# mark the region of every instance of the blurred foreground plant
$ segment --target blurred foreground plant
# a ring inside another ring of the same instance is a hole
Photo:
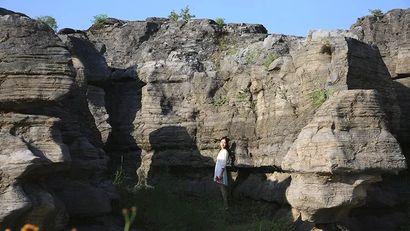
[[[39,227],[35,226],[37,225],[30,224],[26,224],[19,230],[22,231],[39,231]]]
[[[124,231],[129,231],[130,228],[132,224],[135,220],[136,216],[136,210],[137,210],[135,206],[134,205],[131,209],[131,213],[129,209],[123,209],[122,211],[125,223],[124,226]]]

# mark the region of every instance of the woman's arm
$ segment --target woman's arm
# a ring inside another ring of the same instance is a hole
[[[228,152],[225,148],[224,153],[224,162],[223,162],[224,164],[222,168],[221,169],[220,177],[222,180],[224,172],[226,168],[226,165],[228,156]]]
[[[220,177],[219,175],[220,179],[223,179],[223,174],[225,170],[225,168],[222,168],[221,170]]]

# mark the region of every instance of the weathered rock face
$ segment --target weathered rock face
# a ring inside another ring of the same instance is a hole
[[[404,10],[399,9],[390,11],[379,17],[369,16],[359,18],[357,22],[350,28],[351,32],[357,35],[360,40],[377,46],[390,73],[394,80],[394,85],[398,100],[401,110],[400,129],[398,138],[402,146],[406,153],[410,150],[407,142],[410,138],[410,124],[408,119],[409,117],[410,105],[408,100],[410,96],[409,90],[410,84],[409,80],[410,74],[410,9]]]
[[[260,33],[262,29],[249,33],[250,29],[237,32],[228,32],[235,24],[222,29],[209,20],[194,20],[187,23],[180,22],[174,23],[166,21],[132,22],[119,21],[101,28],[91,28],[87,35],[96,43],[103,43],[107,48],[105,55],[107,62],[124,69],[137,65],[138,77],[147,84],[142,88],[141,107],[137,112],[133,124],[135,128],[133,136],[144,154],[150,155],[151,166],[190,166],[205,167],[213,165],[213,159],[217,152],[215,140],[224,135],[229,135],[236,143],[236,164],[245,167],[280,166],[283,158],[301,130],[312,117],[315,110],[321,102],[320,97],[327,98],[332,92],[350,88],[375,88],[384,93],[388,93],[384,99],[390,120],[392,129],[397,129],[397,108],[393,102],[395,98],[391,93],[392,84],[378,52],[367,45],[349,38],[343,38],[340,33],[314,32],[307,41],[299,38]],[[114,35],[129,34],[132,30],[135,34],[128,40],[119,42]],[[363,65],[371,62],[376,63],[371,65]]]
[[[72,86],[73,80],[70,76],[72,76],[72,71],[69,66],[70,58],[69,52],[63,47],[63,43],[53,34],[51,29],[43,23],[34,21],[28,17],[12,13],[2,8],[0,14],[2,25],[1,23],[0,64],[0,103],[2,108],[33,106],[33,104],[41,104],[55,102],[67,94]]]
[[[390,72],[392,77],[409,76],[410,74],[410,45],[409,41],[410,35],[410,27],[409,23],[410,19],[410,10],[399,9],[390,11],[379,17],[373,16],[368,16],[360,18],[358,20],[350,29],[353,33],[357,35],[359,40],[372,44],[377,45],[384,60]]]
[[[25,223],[37,224],[42,230],[60,230],[66,227],[69,219],[99,216],[111,212],[111,200],[114,194],[110,194],[110,185],[101,175],[106,171],[107,159],[103,150],[101,138],[88,107],[86,95],[82,89],[87,87],[82,71],[74,72],[71,56],[65,45],[48,26],[23,15],[0,8],[0,137],[1,148],[0,153],[0,230],[8,227],[16,229]],[[95,91],[90,90],[88,94],[94,112],[99,112]]]
[[[170,188],[194,192],[203,192],[212,189],[211,181],[213,162],[216,154],[218,138],[228,134],[234,142],[235,163],[239,170],[234,183],[233,194],[259,199],[283,203],[285,190],[289,184],[289,174],[277,175],[272,169],[281,168],[292,173],[292,181],[288,189],[287,199],[292,206],[300,210],[303,219],[319,223],[333,223],[344,219],[352,208],[362,206],[366,200],[366,191],[370,184],[381,180],[381,173],[395,173],[405,168],[405,161],[395,137],[400,127],[400,111],[394,91],[394,84],[377,48],[356,40],[358,36],[350,32],[338,31],[314,31],[306,39],[280,35],[267,35],[260,26],[248,25],[230,25],[219,28],[210,20],[194,20],[187,23],[160,21],[134,22],[114,21],[99,28],[91,28],[86,34],[96,44],[104,44],[107,49],[104,55],[109,64],[122,70],[136,68],[136,76],[146,84],[138,95],[131,98],[129,88],[136,85],[131,77],[114,91],[107,89],[111,99],[140,99],[140,103],[135,107],[135,119],[122,126],[118,126],[121,140],[129,140],[129,127],[134,127],[132,138],[142,150],[141,165],[138,170],[139,184],[166,184],[172,182]],[[110,114],[129,115],[131,109],[108,106]],[[119,44],[116,35],[134,34]],[[111,117],[111,124],[123,122]],[[353,89],[374,89],[365,92]],[[330,103],[321,104],[328,99],[332,99]],[[332,135],[335,128],[341,132]]]
[[[198,193],[217,190],[212,181],[214,161],[217,155],[219,138],[226,135],[232,139],[232,151],[238,172],[233,175],[233,194],[282,204],[287,201],[302,214],[302,219],[318,223],[338,222],[346,217],[350,210],[366,203],[369,185],[382,179],[381,174],[390,174],[405,169],[405,161],[396,138],[405,140],[405,103],[397,104],[395,88],[398,95],[408,98],[406,86],[399,89],[389,73],[402,77],[406,74],[407,53],[398,48],[397,60],[386,66],[377,48],[367,44],[371,30],[356,27],[350,31],[313,31],[307,38],[279,35],[268,35],[262,25],[231,24],[221,27],[211,20],[195,20],[177,22],[156,18],[133,22],[110,19],[103,25],[95,25],[85,32],[68,29],[60,31],[58,37],[47,27],[24,16],[0,8],[0,26],[5,28],[0,33],[0,107],[3,113],[0,119],[1,142],[14,144],[8,149],[0,149],[0,193],[0,199],[8,208],[0,213],[0,226],[18,222],[33,222],[48,230],[59,229],[71,220],[97,217],[111,212],[111,200],[117,196],[110,182],[103,177],[108,161],[104,148],[114,161],[125,160],[126,169],[138,168],[138,185],[168,185],[170,189]],[[396,45],[392,39],[383,54],[396,55],[390,47]],[[407,13],[403,12],[391,18],[400,21]],[[21,42],[25,46],[12,46]]]
[[[310,123],[303,128],[282,162],[282,169],[294,172],[291,184],[287,191],[287,198],[292,207],[301,210],[302,220],[308,220],[318,223],[330,223],[339,221],[348,214],[350,209],[364,204],[366,197],[366,189],[369,184],[381,180],[381,173],[394,173],[406,168],[405,158],[402,154],[398,143],[385,124],[385,114],[379,103],[379,93],[373,90],[349,90],[339,92],[321,106]]]
[[[371,90],[350,90],[337,93],[328,101],[324,103],[316,113],[312,121],[306,126],[302,130],[293,144],[282,163],[282,168],[288,170],[296,172],[332,174],[346,173],[356,173],[372,171],[381,171],[379,172],[391,171],[396,172],[405,169],[405,160],[401,152],[398,142],[385,124],[386,115],[379,102],[381,97],[378,92]]]

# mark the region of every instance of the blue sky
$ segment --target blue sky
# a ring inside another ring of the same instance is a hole
[[[172,10],[178,11],[188,5],[192,14],[196,15],[196,18],[209,18],[214,19],[218,17],[224,18],[226,23],[233,22],[259,23],[264,25],[270,33],[277,33],[306,36],[310,29],[347,29],[360,17],[368,14],[370,9],[380,9],[384,12],[397,8],[410,8],[410,0],[292,0],[193,0],[106,0],[0,0],[0,7],[24,13],[31,17],[50,15],[56,18],[59,28],[69,27],[77,29],[87,29],[90,25],[94,15],[101,14],[106,14],[111,17],[127,20],[143,20],[148,17],[154,16],[167,17]]]

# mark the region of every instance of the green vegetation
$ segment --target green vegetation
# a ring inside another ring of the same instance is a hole
[[[222,199],[219,195],[206,195],[196,196],[184,194],[174,194],[165,188],[157,188],[125,189],[120,190],[121,198],[126,199],[120,202],[120,207],[135,206],[139,209],[135,218],[136,224],[132,227],[138,230],[178,230],[180,231],[191,230],[240,231],[257,230],[266,231],[282,231],[293,230],[294,227],[290,221],[284,217],[268,215],[272,213],[271,207],[256,201],[249,201],[233,200],[228,211],[223,210]]]
[[[122,185],[125,183],[126,174],[124,169],[123,166],[123,156],[121,156],[121,163],[120,165],[115,172],[113,178],[113,184],[117,186]]]
[[[180,10],[180,14],[178,14],[174,11],[176,10],[172,10],[168,16],[168,17],[171,21],[175,21],[175,22],[181,19],[186,22],[187,22],[193,18],[195,18],[195,15],[191,15],[190,12],[189,6],[186,6],[186,7]]]
[[[264,60],[263,65],[264,65],[266,69],[268,69],[270,65],[276,58],[276,56],[275,55],[270,53],[271,54],[268,54]]]
[[[218,45],[218,50],[221,52],[227,49],[228,45],[228,42],[226,37],[221,37],[223,38],[219,40]]]
[[[233,46],[229,48],[227,52],[227,55],[231,55],[230,56],[234,55],[238,52],[238,48],[237,48]]]
[[[99,14],[97,15],[96,15],[92,18],[94,18],[92,21],[92,22],[95,26],[100,27],[104,25],[104,23],[106,23],[108,16],[105,14]]]
[[[121,165],[116,171],[114,175],[113,184],[116,185],[122,185],[124,182],[125,178],[125,174],[124,170]]]
[[[243,102],[248,101],[251,95],[250,90],[249,92],[249,88],[246,88],[242,89],[238,92],[237,97],[237,98],[239,102]]]
[[[137,210],[135,206],[134,205],[131,209],[131,213],[129,209],[123,209],[122,211],[124,219],[124,231],[129,231],[131,226],[134,222],[136,217],[136,210]]]
[[[168,17],[171,21],[175,21],[175,22],[179,20],[180,16],[173,10],[174,11],[171,11]]]
[[[369,9],[369,13],[375,17],[376,17],[378,18],[383,16],[383,12],[379,9]]]
[[[332,53],[332,48],[330,43],[327,39],[322,45],[321,50],[320,48],[320,53],[322,54],[326,54],[331,55]]]
[[[226,103],[227,103],[228,100],[226,96],[219,96],[216,100],[214,99],[213,104],[216,108],[217,107],[224,105]]]
[[[195,18],[195,15],[191,15],[189,11],[190,11],[189,6],[187,6],[183,9],[181,9],[180,13],[180,17],[186,22],[187,22],[193,18]]]
[[[312,103],[314,107],[318,107],[322,105],[326,100],[327,98],[326,94],[326,90],[324,89],[314,91],[311,95]]]
[[[335,93],[334,89],[319,89],[321,90],[317,90],[311,93],[311,98],[313,106],[317,108],[321,106],[329,97]]]
[[[215,19],[215,21],[219,28],[223,28],[223,27],[225,24],[224,18],[221,18],[219,17]]]
[[[50,16],[41,16],[36,18],[37,20],[42,22],[46,24],[55,31],[57,31],[58,26],[56,21],[54,17]]]
[[[258,50],[248,50],[248,51],[245,56],[246,63],[249,65],[250,64],[254,64],[256,61],[260,53],[260,51]]]

